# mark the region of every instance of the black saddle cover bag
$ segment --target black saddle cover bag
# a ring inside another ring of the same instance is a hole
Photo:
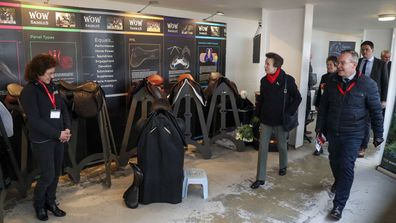
[[[185,144],[183,133],[179,127],[173,114],[167,111],[161,109],[150,114],[142,130],[138,139],[137,153],[138,157],[138,164],[144,175],[143,181],[139,188],[139,203],[146,204],[157,202],[163,202],[175,204],[181,202],[182,198],[182,190],[184,174],[183,175],[184,153]]]

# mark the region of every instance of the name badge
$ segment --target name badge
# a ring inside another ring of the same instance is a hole
[[[52,109],[50,113],[50,118],[53,119],[59,119],[60,117],[61,111],[56,109]]]

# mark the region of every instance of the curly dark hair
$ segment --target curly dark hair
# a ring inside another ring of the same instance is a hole
[[[57,63],[55,59],[51,55],[47,54],[39,54],[34,57],[26,66],[24,75],[24,79],[27,81],[33,81],[38,80],[38,76],[43,76],[47,70],[51,68],[56,67]]]

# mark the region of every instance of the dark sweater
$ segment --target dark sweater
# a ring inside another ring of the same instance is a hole
[[[281,69],[281,71],[273,85],[264,76],[260,82],[260,94],[257,99],[256,104],[255,115],[260,118],[261,123],[272,126],[282,125],[282,115],[284,99],[284,94],[285,78],[287,78],[287,99],[286,103],[285,112],[292,114],[296,112],[300,103],[302,99],[300,94],[295,83],[295,80],[292,76],[288,75]]]
[[[28,130],[29,130],[29,137],[32,142],[38,143],[47,141],[51,140],[58,141],[61,133],[64,129],[69,128],[70,130],[70,116],[67,109],[63,99],[56,90],[55,92],[56,106],[57,109],[61,110],[61,115],[59,119],[51,119],[50,116],[52,105],[48,96],[43,86],[36,81],[34,82],[29,82],[24,88],[21,93],[20,100],[25,113],[26,113]]]

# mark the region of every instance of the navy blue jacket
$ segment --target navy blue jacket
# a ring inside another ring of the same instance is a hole
[[[61,115],[60,119],[51,119],[50,114],[52,107],[50,100],[45,90],[42,85],[35,81],[36,82],[29,82],[22,90],[20,98],[22,106],[27,117],[27,124],[29,132],[29,137],[31,141],[36,143],[45,142],[50,140],[54,141],[58,141],[62,131],[66,128],[70,128],[70,116],[67,109],[63,99],[56,90],[55,93],[56,105],[57,109],[61,110]]]
[[[292,114],[296,112],[300,103],[302,99],[300,94],[295,83],[295,80],[292,76],[288,75],[281,69],[281,71],[274,84],[272,84],[268,81],[266,77],[263,77],[260,82],[260,94],[256,101],[255,115],[260,118],[261,123],[271,126],[275,126],[282,125],[282,115],[284,99],[284,94],[285,78],[287,78],[287,96],[288,94],[285,110],[286,113]]]
[[[383,118],[379,93],[376,82],[370,78],[357,74],[349,83],[345,88],[349,87],[350,91],[346,91],[344,96],[339,88],[343,88],[342,78],[336,74],[328,81],[323,94],[321,98],[319,112],[316,125],[317,131],[320,131],[326,134],[353,136],[364,135],[366,123],[366,116],[370,115],[373,132],[376,138],[383,136]]]

